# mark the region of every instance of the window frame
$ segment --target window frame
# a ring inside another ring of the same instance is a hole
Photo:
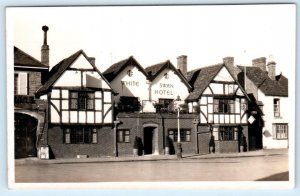
[[[273,101],[273,107],[274,117],[278,117],[276,118],[280,117],[280,99],[278,98],[274,98]],[[276,100],[277,103],[275,103]]]
[[[286,140],[290,137],[287,136],[289,136],[288,131],[289,130],[288,127],[288,123],[274,123],[272,124],[273,132],[273,139],[280,140]],[[281,129],[277,129],[280,127],[281,127]]]
[[[180,138],[181,142],[191,142],[191,129],[183,128],[181,128],[180,131]],[[177,142],[178,130],[179,129],[173,128],[169,129],[168,128],[168,133],[167,133],[169,138],[173,140],[173,142]],[[172,134],[169,133],[173,132],[172,133]]]
[[[131,132],[130,129],[118,129],[117,132],[117,142],[120,143],[129,143],[131,142],[130,137],[131,134],[129,133]],[[123,137],[120,137],[120,133],[121,135]],[[125,139],[128,138],[128,140]]]
[[[98,135],[97,130],[96,128],[86,127],[72,127],[68,128],[65,128],[64,130],[64,134],[63,143],[66,144],[97,144],[98,142]],[[81,132],[80,136],[79,133],[79,132]],[[78,138],[81,137],[83,138]]]
[[[216,114],[235,114],[235,100],[230,98],[214,98],[213,101],[213,113]],[[225,108],[226,106],[226,110]]]
[[[70,90],[69,93],[69,109],[72,111],[94,111],[95,109],[95,92],[87,91],[78,91]],[[80,104],[82,100],[83,104]],[[74,96],[75,95],[77,96]]]
[[[218,129],[218,138],[215,140],[222,141],[238,141],[238,128],[234,126],[219,126]]]

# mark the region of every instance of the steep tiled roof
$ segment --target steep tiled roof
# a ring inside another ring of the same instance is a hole
[[[188,82],[186,78],[182,75],[181,71],[176,69],[172,63],[168,60],[167,61],[150,66],[146,67],[145,70],[147,73],[149,77],[149,80],[152,81],[164,70],[168,68],[169,69],[173,70],[177,76],[181,79],[182,82],[186,84],[186,86],[190,89],[192,89],[191,85]]]
[[[211,81],[217,74],[220,70],[222,68],[223,64],[216,64],[218,65],[214,65],[206,67],[205,67],[191,71],[190,70],[187,74],[187,78],[191,86],[193,86],[193,90],[194,89],[189,95],[186,100],[190,100],[190,101],[199,99],[199,98]]]
[[[87,55],[82,51],[84,50],[80,50],[75,53],[67,58],[66,58],[61,61],[56,65],[52,68],[49,74],[49,78],[47,81],[36,93],[37,96],[43,95],[45,93],[50,89],[55,82],[64,72],[81,54],[85,56],[86,59],[88,59]],[[99,74],[101,75],[104,80],[105,80],[104,76],[103,76],[97,68],[97,67],[91,64],[98,73]],[[109,85],[110,85],[108,82],[106,83]]]
[[[288,79],[282,75],[276,76],[276,80],[272,80],[268,75],[268,73],[262,70],[258,67],[250,67],[238,66],[244,74],[244,70],[246,69],[246,74],[247,78],[251,80],[257,88],[261,90],[265,95],[270,96],[284,96],[284,97],[288,96]]]
[[[144,69],[143,68],[137,61],[133,56],[130,56],[129,58],[122,60],[112,65],[106,70],[103,73],[103,74],[108,81],[111,82],[121,71],[125,69],[126,66],[131,65],[136,66],[146,77],[148,76]]]
[[[48,68],[48,66],[42,63],[41,62],[30,55],[26,53],[18,48],[14,46],[14,65],[21,66],[27,67],[25,66],[27,66],[39,68]]]

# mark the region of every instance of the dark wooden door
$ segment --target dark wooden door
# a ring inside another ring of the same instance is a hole
[[[152,154],[153,152],[153,140],[154,128],[152,127],[148,127],[144,128],[144,152],[145,156],[147,154]]]

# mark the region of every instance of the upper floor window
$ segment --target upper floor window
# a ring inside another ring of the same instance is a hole
[[[274,104],[273,102],[274,106],[274,117],[280,117],[280,100],[278,99],[274,99]]]
[[[14,74],[14,94],[17,95],[28,95],[28,73],[24,72],[19,72]]]
[[[214,99],[214,103],[213,101],[214,107],[214,113],[234,113],[235,109],[234,111],[234,100],[228,99]]]
[[[70,94],[70,109],[73,110],[93,110],[94,108],[94,97],[95,99],[94,93],[85,92],[79,91],[81,92],[77,92],[71,91]]]

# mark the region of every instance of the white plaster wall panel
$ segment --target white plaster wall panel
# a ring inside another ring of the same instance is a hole
[[[40,97],[39,99],[43,100],[47,100],[48,99],[46,94],[41,96]]]
[[[230,123],[235,123],[235,115],[230,115]]]
[[[213,103],[213,97],[208,97],[208,101],[207,99],[208,103]]]
[[[207,104],[207,97],[201,97],[200,102],[201,106],[203,104]]]
[[[243,96],[244,96],[244,95],[240,88],[237,90],[237,91],[236,95]]]
[[[209,85],[213,91],[214,94],[224,94],[224,89],[223,84],[215,83],[210,83],[210,85]]]
[[[204,95],[211,95],[212,93],[212,92],[208,86],[203,92]]]
[[[241,123],[247,123],[247,119],[248,120],[246,113],[243,117],[242,115]]]
[[[201,104],[200,109],[204,114],[205,115],[207,116],[207,106],[203,105],[202,106]]]
[[[194,103],[190,102],[188,104],[188,109],[189,113],[192,113],[193,111],[193,104]]]
[[[177,99],[177,96],[180,96],[180,99],[183,100],[189,95],[188,89],[187,87],[181,80],[173,71],[169,69],[166,69],[160,73],[152,82],[151,89],[151,94],[152,100],[157,101],[161,98],[162,99]],[[165,74],[168,74],[168,78],[165,77]]]
[[[225,123],[228,124],[229,124],[229,115],[224,115],[225,117]]]
[[[60,121],[60,117],[58,113],[52,105],[51,106],[50,108],[51,112],[51,122],[54,123],[59,123]]]
[[[62,109],[69,109],[69,101],[67,100],[62,100]]]
[[[62,123],[69,123],[69,112],[67,111],[62,111]]]
[[[78,121],[78,112],[76,111],[70,111],[70,123],[77,123]]]
[[[67,90],[62,90],[62,98],[67,99],[69,98],[69,91]]]
[[[51,100],[51,102],[59,111],[60,109],[60,100]]]
[[[213,113],[213,104],[209,104],[208,107],[208,113]]]
[[[223,67],[215,77],[214,80],[216,81],[220,81],[231,82],[235,80],[231,77],[231,76],[227,69],[224,67]]]
[[[96,123],[102,123],[102,112],[95,112],[96,117],[95,122]]]
[[[213,115],[212,114],[208,114],[208,122],[213,122],[214,118],[213,120]]]
[[[79,111],[79,123],[85,123],[86,121],[86,112],[84,111]]]
[[[225,121],[225,119],[224,115],[220,114],[222,115],[219,115],[219,119],[220,117],[219,122],[220,123],[222,123],[222,125]]]
[[[112,123],[112,111],[109,111],[105,117],[104,122],[105,123]]]
[[[95,122],[94,119],[94,112],[92,112],[88,111],[87,114],[87,123],[94,123]]]
[[[237,98],[235,100],[235,113],[240,113],[240,100],[241,99]]]
[[[200,123],[207,123],[207,121],[205,117],[201,112],[200,114]]]
[[[110,110],[112,109],[112,105],[110,104],[104,104],[103,113],[105,114]]]
[[[53,89],[51,93],[51,98],[60,98],[60,90],[56,89]]]
[[[240,123],[240,120],[241,116],[239,115],[235,115],[235,117],[236,123]]]
[[[218,127],[213,127],[213,135],[215,140],[219,140],[219,136]]]
[[[110,103],[112,102],[111,98],[112,100],[111,93],[112,92],[109,92],[105,91],[104,94],[104,103]]]
[[[80,71],[66,70],[59,79],[55,82],[53,86],[56,87],[81,87],[81,73]]]
[[[107,83],[98,73],[99,72],[93,71],[84,71],[83,74],[83,86],[88,87],[95,88],[110,89],[109,85]]]
[[[144,100],[149,100],[149,85],[146,77],[143,73],[139,71],[139,69],[132,65],[129,65],[121,72],[114,79],[111,83],[112,88],[117,92],[120,94],[116,96],[116,101],[119,101],[119,97],[122,96],[138,97],[141,101]],[[130,76],[126,73],[130,70],[132,71],[132,76]]]
[[[95,102],[95,109],[98,110],[102,110],[102,100],[98,99],[96,99]]]
[[[215,114],[214,117],[214,123],[217,124],[219,123],[219,115]]]
[[[81,54],[73,63],[70,67],[72,68],[81,69],[91,69],[93,68],[89,61],[87,60],[83,54]]]
[[[96,91],[95,94],[95,98],[102,98],[102,92]]]

